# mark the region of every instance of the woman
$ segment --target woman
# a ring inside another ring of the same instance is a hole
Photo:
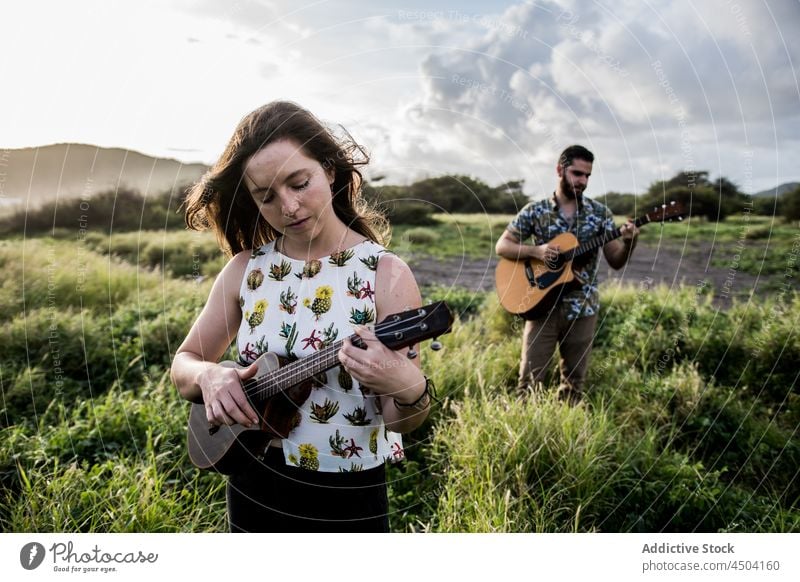
[[[384,461],[402,459],[401,433],[415,429],[427,417],[430,401],[428,382],[419,369],[418,360],[384,346],[366,325],[420,305],[420,293],[408,265],[380,246],[386,222],[362,201],[360,165],[368,163],[360,148],[348,140],[339,140],[307,110],[289,102],[273,102],[252,112],[241,121],[220,159],[187,197],[187,225],[195,230],[211,226],[224,249],[232,256],[215,281],[207,303],[176,354],[171,375],[183,398],[204,404],[211,425],[256,425],[260,418],[244,394],[241,382],[256,375],[256,365],[231,369],[216,364],[236,337],[240,364],[250,364],[266,350],[290,359],[302,358],[356,332],[367,346],[363,349],[346,340],[338,356],[341,365],[330,370],[299,409],[298,423],[284,439],[274,439],[262,460],[253,461],[229,478],[227,492],[230,531],[389,531]]]

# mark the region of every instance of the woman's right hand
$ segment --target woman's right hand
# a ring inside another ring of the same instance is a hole
[[[258,370],[258,364],[252,364],[245,368],[233,368],[212,364],[204,369],[197,377],[197,383],[201,389],[208,422],[214,426],[240,424],[248,428],[259,423],[258,416],[250,404],[243,390],[242,382],[255,376]]]

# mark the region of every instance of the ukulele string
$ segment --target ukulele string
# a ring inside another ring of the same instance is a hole
[[[344,344],[344,339],[338,341],[311,356],[298,360],[269,373],[260,378],[248,380],[243,383],[245,394],[249,397],[268,398],[298,383],[304,379],[325,371],[336,366],[338,361],[338,352]],[[412,325],[408,327],[408,319],[383,321],[375,327],[376,336],[386,335],[399,333],[403,336],[415,327]],[[356,345],[362,341],[359,335],[353,334],[348,339]],[[433,313],[434,309],[430,309],[421,315],[429,315]],[[391,329],[400,325],[407,325],[399,330]]]

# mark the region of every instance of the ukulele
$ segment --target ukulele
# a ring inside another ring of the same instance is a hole
[[[508,312],[519,315],[525,319],[536,319],[549,313],[558,303],[564,293],[570,291],[571,284],[575,278],[572,267],[573,260],[621,236],[620,228],[616,228],[611,232],[601,234],[581,244],[572,233],[561,233],[547,243],[560,246],[561,251],[556,260],[549,263],[533,258],[514,260],[501,257],[495,271],[496,290],[501,304]],[[682,219],[685,214],[683,205],[673,201],[638,218],[633,222],[638,227],[653,222],[663,222]]]
[[[270,352],[262,354],[255,360],[258,370],[255,377],[242,383],[245,394],[255,410],[260,412],[260,425],[248,428],[240,424],[215,426],[208,422],[204,403],[193,403],[190,410],[188,428],[188,450],[190,459],[196,467],[230,474],[243,467],[245,462],[264,453],[273,437],[286,438],[299,420],[299,408],[307,400],[314,385],[320,385],[319,374],[339,365],[338,354],[345,340],[339,340],[307,357],[291,362]],[[446,303],[441,301],[390,316],[375,326],[374,333],[381,342],[391,349],[396,350],[450,332],[453,321],[453,316]],[[367,347],[358,335],[348,337],[356,347]],[[237,362],[223,361],[220,366],[242,368]],[[434,341],[431,347],[437,351],[442,345]],[[409,351],[408,358],[414,358],[418,354]]]

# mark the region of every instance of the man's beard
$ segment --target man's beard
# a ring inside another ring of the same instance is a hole
[[[580,194],[576,192],[572,186],[567,179],[565,175],[562,175],[561,180],[561,190],[567,200],[576,200]]]

